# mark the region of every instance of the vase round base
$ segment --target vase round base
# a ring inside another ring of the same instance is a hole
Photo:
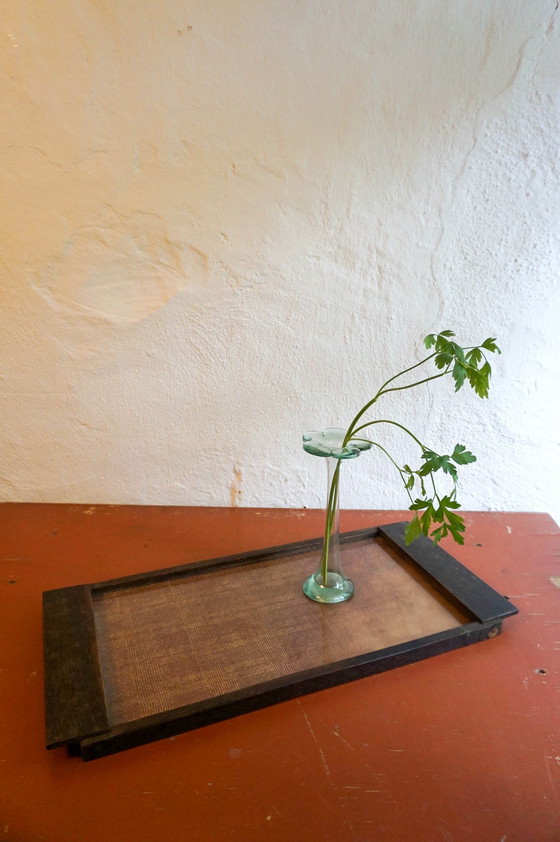
[[[306,596],[314,601],[329,604],[333,604],[345,601],[349,599],[353,596],[354,590],[353,582],[348,578],[336,572],[329,571],[327,575],[327,580],[325,584],[323,578],[321,571],[319,570],[306,579],[303,585],[303,591]]]

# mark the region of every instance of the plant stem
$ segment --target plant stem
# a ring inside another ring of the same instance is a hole
[[[417,368],[436,356],[435,352],[418,363],[400,372],[387,380],[380,388],[374,397],[364,405],[354,418],[348,428],[344,441],[345,446],[355,430],[355,426],[359,420],[365,413],[378,399],[383,394],[393,391],[410,389],[428,381],[440,378],[448,374],[451,366],[448,366],[445,371],[405,386],[397,387],[393,387],[389,389],[384,388],[390,383],[405,374]]]
[[[363,441],[368,442],[374,446],[380,449],[388,458],[394,466],[398,471],[406,491],[411,502],[414,502],[406,483],[403,470],[399,467],[398,463],[394,460],[390,453],[379,443],[371,440],[353,437],[352,441],[353,440]]]
[[[437,352],[434,352],[419,362],[410,367],[405,369],[387,380],[379,389],[375,399],[381,394],[387,385],[395,380],[401,376],[419,367],[425,363],[429,360],[436,356]]]
[[[386,394],[393,391],[404,390],[409,389],[427,382],[443,377],[449,373],[449,366],[446,370],[436,375],[431,376],[415,382],[406,386],[397,387],[393,387],[389,389],[385,389],[379,394]]]
[[[385,419],[380,419],[378,420],[374,420],[362,425],[354,430],[354,433],[356,433],[365,428],[369,426],[381,423],[386,423],[391,424],[398,427],[407,433],[421,448],[424,452],[427,448],[423,444],[410,430],[399,423],[391,420]],[[351,436],[351,439],[357,438],[354,434]]]
[[[337,464],[333,474],[328,495],[325,530],[321,560],[321,574],[324,586],[326,586],[328,581],[328,571],[330,540],[334,517],[338,498],[339,480],[341,460],[337,460]]]

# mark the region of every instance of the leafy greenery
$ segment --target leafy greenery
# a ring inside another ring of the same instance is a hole
[[[370,401],[365,404],[351,422],[345,435],[344,446],[353,439],[370,442],[383,452],[399,472],[411,504],[409,508],[415,515],[404,532],[407,545],[421,535],[428,536],[436,544],[449,534],[458,544],[463,544],[464,520],[456,511],[461,507],[457,500],[458,468],[476,461],[476,457],[462,444],[456,444],[451,454],[440,454],[425,445],[405,426],[391,419],[377,419],[361,423],[363,417],[382,396],[390,392],[410,389],[432,380],[449,376],[454,381],[456,393],[467,383],[480,398],[488,398],[492,370],[486,354],[501,353],[494,337],[487,338],[480,345],[464,347],[455,342],[453,330],[444,330],[437,334],[429,334],[424,341],[424,346],[431,353],[421,361],[398,373],[385,382]],[[379,424],[391,424],[401,429],[413,439],[420,449],[420,466],[413,470],[409,465],[399,466],[383,445],[372,439],[364,439],[356,434]],[[406,385],[389,385],[432,360],[438,372]],[[326,539],[330,533],[338,491],[339,471],[334,472],[327,510]],[[435,476],[440,472],[452,481],[452,490],[446,494],[438,493]],[[325,579],[328,566],[328,548],[322,562]],[[415,491],[422,496],[412,496]]]

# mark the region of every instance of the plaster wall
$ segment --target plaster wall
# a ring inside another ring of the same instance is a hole
[[[461,442],[478,454],[478,463],[464,468],[460,499],[466,509],[545,510],[560,517],[558,434],[559,260],[560,15],[555,0],[364,0],[202,1],[4,0],[1,29],[0,212],[0,343],[1,433],[0,492],[4,500],[248,506],[322,506],[325,465],[301,451],[301,431],[346,424],[386,378],[421,358],[421,339],[432,330],[453,328],[464,345],[496,335],[504,354],[497,359],[489,401],[442,381],[386,396],[380,417],[397,418],[440,453]],[[406,508],[407,499],[390,462],[372,451],[349,465],[342,494],[348,508]],[[389,427],[380,439],[399,460],[419,462],[415,448]]]

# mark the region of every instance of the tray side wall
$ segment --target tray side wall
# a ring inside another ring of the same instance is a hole
[[[97,653],[96,634],[89,587],[85,585],[43,592],[43,634],[44,646],[46,747],[53,748],[69,742],[107,729],[108,725],[101,675]]]
[[[433,544],[429,538],[421,536],[407,546],[405,542],[404,533],[407,522],[400,522],[379,527],[379,534],[384,536],[430,576],[434,584],[453,596],[482,623],[517,614],[519,610],[510,602],[464,566],[439,546]]]

